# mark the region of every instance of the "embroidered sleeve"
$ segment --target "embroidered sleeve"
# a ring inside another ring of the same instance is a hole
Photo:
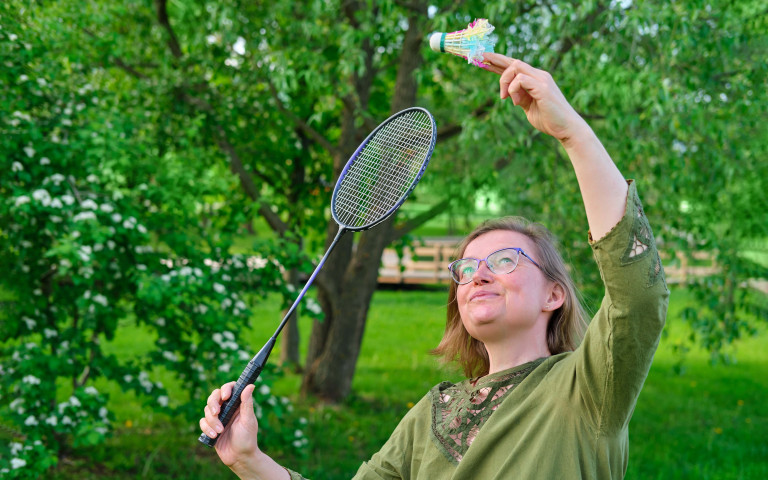
[[[665,320],[669,292],[664,279],[663,270],[651,229],[638,195],[636,185],[630,181],[625,214],[621,221],[604,237],[591,244],[606,291],[600,308],[590,324],[584,340],[577,352],[577,383],[589,417],[599,431],[618,431],[628,423],[653,358]]]

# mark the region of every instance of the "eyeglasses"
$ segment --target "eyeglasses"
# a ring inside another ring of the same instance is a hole
[[[485,259],[467,258],[458,259],[450,264],[448,268],[454,281],[460,285],[466,284],[471,282],[474,275],[478,270],[481,262],[485,262],[490,271],[496,274],[508,274],[514,271],[519,261],[520,253],[524,256],[545,273],[545,275],[549,276],[542,268],[542,267],[520,248],[513,247],[498,250],[488,255]]]

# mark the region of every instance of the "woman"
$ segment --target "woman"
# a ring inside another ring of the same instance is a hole
[[[665,319],[668,293],[655,244],[633,182],[626,182],[594,133],[566,100],[548,73],[499,54],[484,54],[491,70],[501,75],[500,95],[523,108],[531,125],[559,140],[571,160],[582,194],[590,230],[589,237],[606,289],[604,300],[577,349],[584,316],[564,264],[545,228],[518,218],[501,219],[481,225],[459,246],[459,259],[450,266],[455,283],[450,290],[447,330],[436,352],[451,360],[458,360],[468,376],[480,376],[455,384],[445,382],[433,388],[403,419],[382,449],[360,467],[354,479],[392,479],[623,478],[628,463],[628,423],[652,360]],[[303,478],[283,467],[259,450],[251,387],[243,391],[241,411],[215,445],[220,458],[241,478],[276,479]],[[232,382],[211,393],[199,426],[211,437],[223,431],[216,416],[221,402],[230,397]]]

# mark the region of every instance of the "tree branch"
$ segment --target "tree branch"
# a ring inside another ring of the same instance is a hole
[[[444,199],[426,211],[402,223],[395,225],[386,243],[387,244],[399,239],[446,210],[450,205],[451,199]]]
[[[305,121],[285,107],[283,103],[279,98],[277,90],[269,79],[267,79],[267,84],[272,95],[276,103],[278,110],[286,116],[311,138],[318,143],[333,156],[337,154],[336,148],[324,137],[318,132],[308,125]]]
[[[577,38],[569,37],[565,37],[561,46],[558,50],[557,55],[547,70],[551,73],[557,69],[567,53],[580,44],[589,36],[585,34]],[[587,15],[581,23],[582,26],[590,26],[598,16],[607,10],[608,6],[604,3],[599,3],[592,12]],[[601,34],[608,26],[604,25],[604,28],[600,29]]]
[[[231,171],[237,175],[241,185],[247,196],[253,201],[259,204],[258,212],[267,222],[272,229],[281,236],[288,230],[288,226],[280,218],[276,213],[272,211],[268,204],[262,200],[259,191],[250,173],[246,170],[244,165],[234,147],[229,141],[226,133],[222,126],[214,121],[214,128],[216,131],[216,140],[219,147],[227,156],[229,159]],[[182,93],[182,98],[189,104],[197,107],[209,114],[213,114],[214,110],[212,106],[203,100]],[[266,181],[268,179],[261,178]]]
[[[183,54],[173,28],[170,24],[167,9],[167,0],[155,0],[157,15],[159,24],[167,31],[169,37],[168,40],[168,45],[173,56],[178,59],[182,57]]]
[[[457,124],[452,124],[446,125],[438,129],[437,134],[437,140],[438,142],[446,140],[461,133],[463,128],[461,124],[455,123]],[[481,118],[487,114],[495,103],[495,98],[490,98],[471,113],[471,116],[475,118]]]
[[[150,78],[133,67],[127,64],[119,57],[113,57],[115,65],[119,68],[123,70],[133,77],[145,80]],[[86,28],[81,28],[82,31],[88,36],[92,38],[96,38],[96,36],[93,32]]]

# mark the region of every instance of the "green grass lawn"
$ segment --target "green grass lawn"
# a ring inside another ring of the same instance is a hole
[[[764,333],[739,343],[735,365],[710,365],[707,353],[694,349],[687,356],[684,374],[675,373],[678,360],[671,347],[687,334],[684,324],[670,322],[630,425],[630,458],[627,478],[648,479],[768,479],[768,402],[768,336]],[[313,479],[351,479],[358,466],[382,445],[405,412],[439,381],[461,379],[458,373],[441,367],[427,352],[438,343],[444,324],[446,294],[442,291],[378,291],[374,297],[351,396],[343,405],[324,406],[297,399],[296,391],[301,377],[290,373],[276,382],[274,392],[294,398],[297,415],[307,418],[311,450],[306,458],[281,458],[277,460]],[[141,408],[133,397],[122,393],[113,384],[112,407],[117,414],[116,433],[105,446],[74,452],[66,457],[52,477],[60,479],[79,478],[234,478],[227,468],[219,463],[214,452],[197,443],[197,426],[156,415],[148,408]],[[280,320],[278,304],[269,302],[258,309],[253,317],[259,319],[246,338],[255,351],[266,341]],[[113,348],[118,350],[137,343],[145,333],[127,326]],[[682,291],[672,292],[671,317],[681,308]],[[310,325],[305,321],[301,324],[302,343],[305,347]],[[260,438],[261,446],[269,453],[269,438]]]

